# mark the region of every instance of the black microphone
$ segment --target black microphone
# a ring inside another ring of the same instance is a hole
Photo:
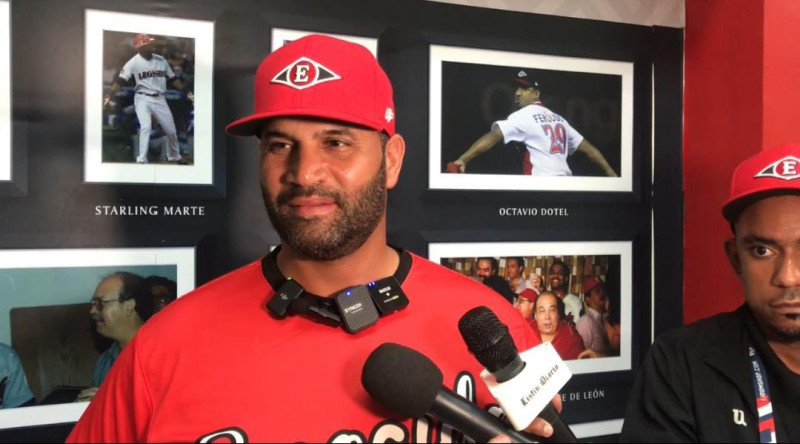
[[[418,352],[407,347],[392,343],[383,343],[370,354],[363,367],[361,380],[363,386],[369,395],[395,414],[404,418],[420,418],[428,414],[452,426],[478,442],[485,442],[499,435],[509,436],[512,441],[521,443],[534,442],[534,437],[513,430],[496,417],[443,386],[443,376],[440,370],[430,359]]]
[[[459,330],[469,350],[494,378],[496,384],[489,386],[490,390],[500,404],[509,420],[518,428],[526,427],[537,414],[553,426],[553,434],[545,440],[549,442],[561,442],[576,443],[577,439],[567,424],[564,423],[558,412],[549,400],[541,412],[530,410],[535,403],[533,401],[537,394],[541,397],[545,390],[541,390],[550,380],[566,382],[564,375],[568,379],[570,375],[560,358],[555,354],[554,362],[534,363],[523,360],[516,347],[506,325],[502,323],[490,309],[481,305],[467,312],[459,321]],[[522,374],[527,364],[531,364],[528,372]],[[552,378],[559,370],[562,374],[557,378]],[[548,388],[552,389],[557,382],[552,382]],[[503,390],[495,390],[497,386],[502,386]],[[487,378],[482,374],[482,378],[488,384]],[[556,387],[557,392],[564,384]],[[535,373],[532,367],[538,367]]]

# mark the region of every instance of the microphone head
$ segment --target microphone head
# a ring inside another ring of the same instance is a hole
[[[429,358],[414,350],[404,346],[392,343],[384,343],[375,349],[369,356],[364,364],[361,377],[362,385],[370,396],[394,413],[404,418],[420,418],[427,414],[430,410],[438,393],[442,387],[443,376],[440,370]]]
[[[520,356],[506,325],[502,323],[490,309],[484,306],[479,306],[470,310],[461,317],[458,324],[459,330],[469,350],[475,357],[488,371],[492,373],[505,368]]]

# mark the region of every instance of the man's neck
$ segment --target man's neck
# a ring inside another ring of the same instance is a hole
[[[550,290],[560,299],[564,299],[567,294],[566,290],[563,288],[559,288],[561,289],[556,289]]]
[[[137,322],[128,329],[120,335],[120,337],[115,339],[115,341],[121,350],[129,343],[141,327],[143,323]]]
[[[366,243],[354,252],[344,257],[331,261],[319,261],[303,257],[286,244],[282,245],[277,257],[277,265],[282,274],[287,277],[291,277],[296,281],[308,292],[325,297],[329,297],[346,288],[363,284],[389,276],[393,275],[399,265],[400,258],[396,251],[385,243],[385,235],[377,239],[369,238]]]
[[[541,337],[543,342],[551,342],[553,339],[555,335],[556,334],[548,334],[540,333]]]
[[[800,342],[796,341],[792,342],[767,340],[768,345],[789,370],[796,374],[800,375]]]

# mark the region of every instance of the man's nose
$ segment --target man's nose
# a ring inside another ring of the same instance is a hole
[[[323,155],[316,148],[298,146],[294,151],[291,156],[289,168],[290,181],[295,184],[302,187],[307,187],[322,181],[325,177],[326,163]]]
[[[773,284],[779,287],[786,288],[791,288],[800,286],[800,251],[782,255],[776,265],[777,267],[773,276]]]

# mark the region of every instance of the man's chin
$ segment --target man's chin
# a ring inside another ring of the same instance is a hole
[[[800,322],[795,316],[795,319],[786,319],[781,321],[788,321],[786,322],[781,322],[772,325],[773,330],[776,332],[779,338],[785,341],[796,343],[800,343]]]

